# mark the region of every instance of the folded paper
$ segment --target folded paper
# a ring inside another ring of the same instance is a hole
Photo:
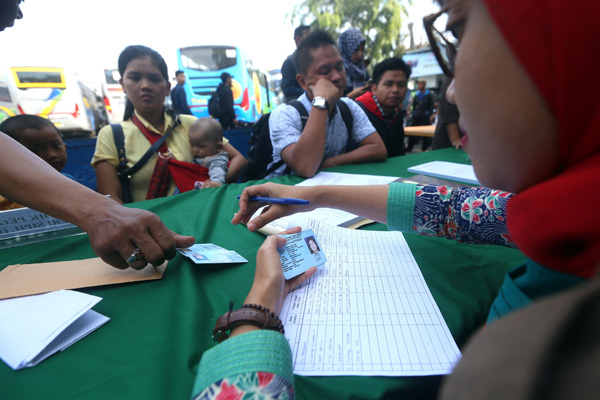
[[[55,353],[63,350],[110,320],[110,319],[90,309],[100,301],[100,297],[90,295],[74,291],[62,290],[56,292],[10,299],[0,301],[0,358],[15,370],[34,366]]]

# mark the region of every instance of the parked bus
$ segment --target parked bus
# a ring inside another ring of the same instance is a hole
[[[121,85],[120,85],[119,81],[121,77],[118,69],[104,69],[102,82],[103,100],[109,117],[110,123],[118,123],[123,121],[124,112],[125,110],[126,98]]]
[[[16,100],[17,95],[15,86],[10,84],[12,80],[6,69],[0,67],[0,123],[5,119],[17,115],[21,114],[18,108]]]
[[[185,87],[188,104],[194,115],[198,117],[208,117],[208,100],[221,82],[220,76],[223,72],[227,72],[233,76],[232,90],[234,99],[234,110],[239,122],[252,123],[259,119],[262,114],[270,111],[277,106],[276,95],[270,85],[270,80],[268,74],[254,66],[248,55],[237,46],[194,46],[177,49],[178,68],[184,72],[187,76]]]
[[[21,114],[32,114],[41,116],[48,119],[62,132],[69,136],[89,136],[97,132],[100,128],[108,123],[108,117],[103,104],[94,90],[80,81],[74,72],[69,72],[63,68],[51,67],[10,67],[7,82],[8,86],[16,88],[16,94],[15,103]]]

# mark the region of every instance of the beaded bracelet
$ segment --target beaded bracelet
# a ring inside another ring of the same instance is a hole
[[[247,324],[253,325],[263,329],[278,331],[283,334],[285,333],[282,322],[277,315],[269,309],[257,304],[245,304],[239,309],[232,311],[233,306],[233,302],[230,302],[230,310],[217,319],[213,332],[213,340],[220,343],[228,338],[231,330],[239,326]]]

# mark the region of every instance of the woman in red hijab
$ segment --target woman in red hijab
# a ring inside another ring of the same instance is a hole
[[[294,187],[269,184],[246,188],[240,199],[240,209],[232,223],[247,222],[249,230],[255,230],[281,216],[320,207],[336,207],[400,228],[422,232],[417,214],[422,211],[424,198],[431,202],[435,198],[457,198],[445,211],[453,219],[451,224],[455,238],[476,242],[489,230],[477,231],[482,215],[472,211],[477,207],[499,210],[503,227],[509,230],[500,236],[513,243],[528,256],[527,262],[509,274],[490,312],[490,321],[524,306],[539,298],[562,291],[595,275],[600,257],[600,216],[590,204],[600,198],[600,186],[594,185],[600,176],[600,81],[597,77],[598,59],[595,29],[599,6],[590,0],[563,1],[507,0],[446,0],[443,5],[448,15],[448,27],[459,39],[460,44],[453,73],[454,80],[446,95],[461,111],[460,125],[464,133],[463,148],[469,153],[477,176],[483,185],[497,190],[478,188],[469,192],[464,188],[435,190],[425,185],[410,186],[399,184],[387,186],[355,187],[342,186]],[[291,287],[299,283],[284,281],[274,238],[269,238],[258,253],[255,283],[246,300],[276,310]],[[208,361],[227,356],[222,343],[205,354],[199,370],[195,394],[217,393],[224,387],[231,388],[231,377],[210,383],[199,378],[210,369]],[[249,196],[262,196],[303,198],[311,201],[309,206],[273,205],[259,217],[249,220],[261,204],[249,203]],[[259,328],[249,324],[233,329],[229,347],[238,347],[257,339],[264,331],[245,333]],[[280,355],[290,350],[284,338],[279,344],[274,336],[260,351]],[[293,393],[292,381],[287,380],[287,390],[282,383],[292,374],[290,365],[276,373],[273,379],[281,389]],[[467,215],[477,237],[460,236],[462,211]],[[577,78],[579,86],[571,85],[570,75]],[[493,200],[486,204],[485,189]],[[468,192],[468,198],[461,197],[460,192]],[[300,280],[315,272],[310,270]]]
[[[508,202],[507,218],[509,231],[515,243],[529,258],[527,264],[510,273],[490,313],[502,314],[511,309],[520,308],[521,296],[536,298],[562,289],[584,278],[594,276],[600,255],[600,235],[597,226],[600,219],[586,203],[599,199],[600,187],[593,184],[600,176],[600,82],[596,76],[598,54],[588,51],[596,45],[591,30],[594,25],[594,10],[599,6],[588,0],[575,5],[559,1],[544,2],[500,0],[472,1],[447,1],[449,27],[462,25],[462,36],[455,68],[455,78],[447,94],[463,113],[460,124],[467,137],[464,148],[471,156],[477,176],[484,185],[504,189],[518,194]],[[578,84],[573,85],[568,76],[577,76]],[[480,104],[495,105],[481,108]]]

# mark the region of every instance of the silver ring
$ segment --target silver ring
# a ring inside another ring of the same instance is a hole
[[[129,264],[131,264],[141,260],[142,260],[146,259],[138,247],[134,251],[126,261]]]

